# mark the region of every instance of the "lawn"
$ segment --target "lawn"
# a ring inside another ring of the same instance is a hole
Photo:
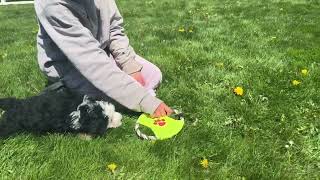
[[[136,52],[158,65],[164,74],[164,81],[157,95],[171,106],[181,106],[186,116],[186,126],[179,135],[169,140],[152,142],[138,140],[133,129],[137,115],[125,115],[123,126],[108,132],[105,136],[91,141],[85,141],[71,135],[59,135],[53,134],[40,137],[28,134],[24,134],[4,140],[0,140],[0,179],[235,179],[320,179],[320,171],[320,4],[318,0],[238,0],[204,0],[200,1],[168,0],[157,1],[153,0],[118,0],[117,2],[126,23],[126,31]],[[45,87],[45,78],[38,69],[36,58],[36,43],[37,23],[32,5],[0,6],[0,97],[14,96],[21,98],[38,94]],[[243,95],[235,95],[232,90],[238,86],[244,89]],[[114,173],[107,170],[106,165],[114,163],[118,166]],[[209,161],[208,168],[202,167],[199,162],[205,158]]]

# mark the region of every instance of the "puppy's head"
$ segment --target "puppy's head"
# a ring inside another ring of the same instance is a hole
[[[103,110],[99,104],[95,102],[91,102],[93,103],[86,104],[82,106],[79,107],[80,113],[80,117],[79,122],[81,125],[81,131],[94,135],[102,135],[106,132],[108,124],[108,117],[105,116],[103,112]]]
[[[83,133],[87,133],[93,135],[102,135],[105,133],[108,126],[108,119],[109,119],[104,113],[103,109],[100,104],[95,101],[87,99],[83,99],[85,100],[78,106],[77,110],[73,112],[70,114],[71,118],[71,127],[76,130]]]

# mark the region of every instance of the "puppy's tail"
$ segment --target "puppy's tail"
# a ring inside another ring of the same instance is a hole
[[[7,138],[18,133],[19,131],[19,129],[18,129],[12,125],[5,123],[1,123],[0,128],[0,138],[3,139]]]
[[[1,110],[0,112],[0,138],[7,138],[12,135],[17,133],[18,131],[18,129],[14,123],[7,118],[7,113],[1,113]],[[0,99],[0,109],[4,110],[5,111],[15,107],[18,101],[14,98],[4,98]]]
[[[14,98],[4,98],[0,99],[0,109],[7,110],[13,107],[14,107],[14,106],[17,102],[18,101]]]

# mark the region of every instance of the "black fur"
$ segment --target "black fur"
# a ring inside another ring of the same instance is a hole
[[[100,105],[93,100],[89,100],[85,103],[83,103],[83,96],[69,91],[65,89],[58,91],[54,91],[24,99],[8,98],[0,99],[0,109],[5,110],[4,114],[0,118],[0,138],[6,138],[12,135],[23,132],[28,132],[36,134],[53,133],[84,133],[95,136],[96,135],[103,135],[106,131],[108,123],[108,118],[101,112],[103,111]],[[80,117],[78,121],[79,127],[77,128],[74,127],[72,118],[70,114],[78,109],[80,112]]]

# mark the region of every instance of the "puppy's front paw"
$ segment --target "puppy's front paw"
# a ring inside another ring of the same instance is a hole
[[[116,112],[115,111],[112,117],[110,122],[109,120],[108,128],[116,128],[121,126],[122,124],[122,120],[121,122],[122,118],[122,115],[120,113]]]
[[[87,141],[91,141],[92,140],[92,136],[88,134],[83,133],[79,133],[78,136],[80,139]]]

